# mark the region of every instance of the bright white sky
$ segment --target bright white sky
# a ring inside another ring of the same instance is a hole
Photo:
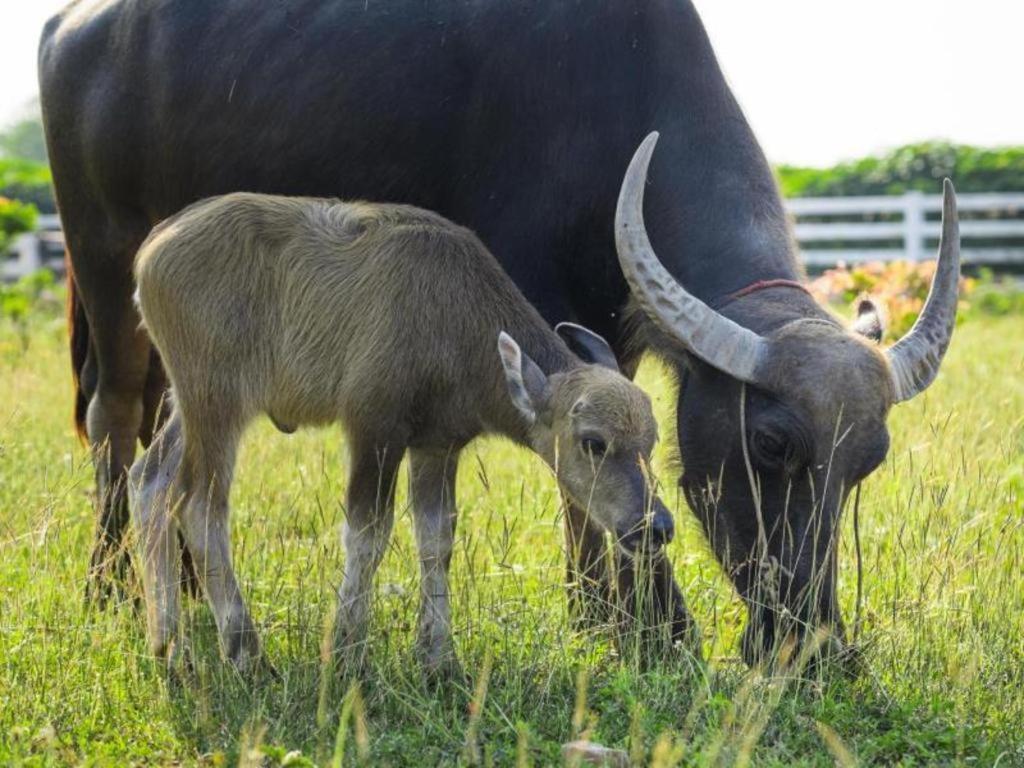
[[[1024,144],[1024,106],[1020,78],[1024,65],[1024,2],[1013,0],[846,0],[696,0],[724,69],[769,157],[776,162],[823,165],[916,140],[939,138],[984,145]],[[36,93],[35,57],[37,40],[43,23],[65,0],[0,0],[0,124],[10,122]]]

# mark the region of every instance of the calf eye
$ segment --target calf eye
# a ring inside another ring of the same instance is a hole
[[[607,452],[607,445],[602,439],[594,437],[582,438],[581,445],[584,451],[594,457],[601,457]]]

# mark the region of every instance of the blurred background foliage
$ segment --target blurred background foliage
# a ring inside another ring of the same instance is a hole
[[[37,212],[35,206],[5,197],[0,194],[0,253],[5,251],[15,236],[20,233],[30,231],[34,228]]]
[[[899,147],[882,155],[844,162],[829,168],[811,168],[783,165],[776,168],[782,191],[786,197],[818,197],[880,195],[896,195],[911,191],[936,193],[944,177],[955,180],[958,192],[1024,192],[1024,146],[996,148],[982,148],[939,141],[931,141]]]
[[[900,147],[880,155],[844,162],[829,168],[811,168],[783,165],[775,168],[785,197],[883,195],[896,195],[913,190],[936,194],[944,177],[954,178],[959,192],[1024,191],[1024,147],[982,148],[939,141],[930,141]],[[38,105],[33,105],[25,117],[0,130],[0,253],[17,233],[33,229],[37,214],[57,213]],[[851,267],[840,265],[816,277],[810,285],[818,300],[845,315],[858,297],[870,295],[888,316],[888,337],[897,338],[911,327],[923,304],[934,268],[934,263],[895,262],[873,262]],[[980,313],[992,315],[1024,313],[1024,292],[1015,280],[984,270],[961,283],[961,319]],[[52,300],[56,286],[48,278],[29,278],[3,288],[0,297],[0,316],[22,321],[30,308],[41,304],[54,309],[60,304]]]

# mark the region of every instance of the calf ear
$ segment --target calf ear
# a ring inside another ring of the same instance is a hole
[[[870,298],[863,296],[856,300],[856,318],[852,327],[855,332],[877,343],[881,341],[885,331],[885,324],[883,313],[878,305]]]
[[[563,340],[574,354],[586,363],[599,365],[619,372],[617,360],[609,345],[603,337],[577,324],[566,322],[562,322],[555,327],[555,331]]]
[[[513,403],[526,420],[532,425],[545,408],[549,397],[549,386],[547,377],[535,362],[522,352],[519,346],[512,337],[502,331],[498,338],[498,348],[505,374],[509,394]]]

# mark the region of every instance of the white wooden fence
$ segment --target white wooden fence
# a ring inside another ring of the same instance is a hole
[[[795,232],[804,262],[812,268],[829,267],[841,262],[849,264],[868,261],[906,259],[915,261],[934,258],[934,248],[928,244],[937,239],[940,231],[941,196],[912,192],[900,196],[809,198],[790,199],[787,206],[795,221]],[[1024,265],[1024,197],[1023,193],[963,194],[958,196],[963,246],[962,255],[965,263],[995,265]],[[11,255],[2,259],[2,280],[13,280],[44,267],[63,272],[63,239],[58,216],[39,216],[37,231],[17,238]],[[1001,245],[984,244],[985,239],[1002,241]]]
[[[59,274],[64,272],[63,254],[64,250],[64,240],[59,215],[39,215],[35,232],[20,235],[15,241],[8,255],[0,254],[0,279],[7,281],[15,280],[45,267]]]
[[[915,261],[935,258],[934,242],[940,235],[941,196],[911,192],[900,196],[829,198],[801,198],[788,200],[788,209],[795,219],[795,232],[804,262],[811,267],[828,267],[840,262],[851,263],[905,259]],[[968,263],[994,265],[1024,264],[1024,193],[958,194],[963,262]],[[983,240],[1000,240],[1003,244],[985,244]]]

